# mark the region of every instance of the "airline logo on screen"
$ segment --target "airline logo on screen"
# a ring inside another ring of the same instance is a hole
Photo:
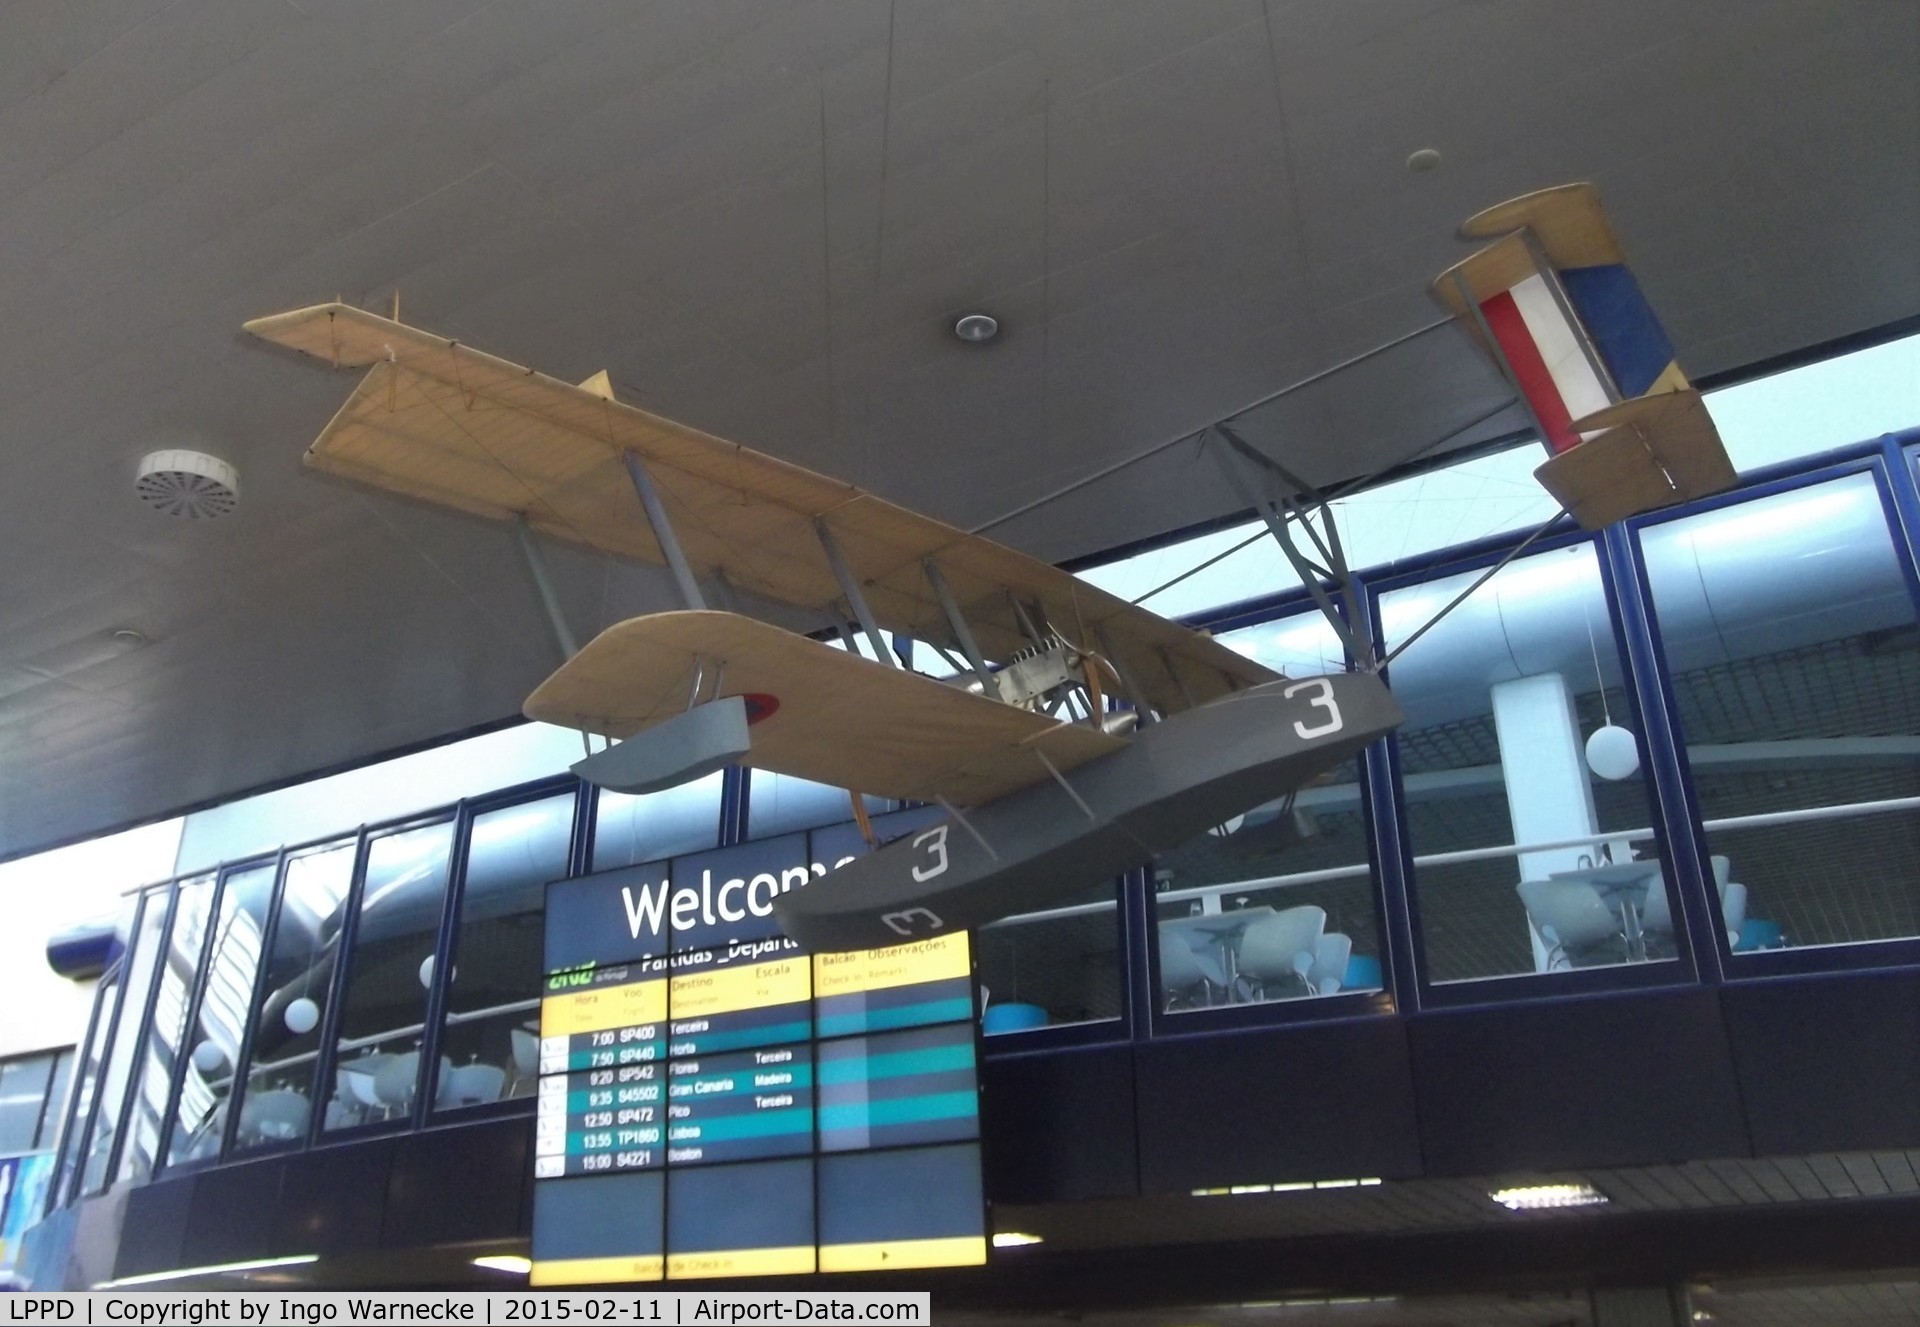
[[[716,884],[712,869],[702,869],[699,885],[673,886],[670,880],[623,886],[620,892],[629,936],[637,941],[662,941],[670,929],[685,932],[698,925],[710,927],[772,916],[774,899],[784,892],[804,886],[827,873],[829,866],[816,861],[726,879]],[[833,863],[835,869],[855,859],[846,855]]]

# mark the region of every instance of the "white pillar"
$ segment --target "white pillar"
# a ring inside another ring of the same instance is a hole
[[[1550,842],[1596,834],[1597,819],[1572,693],[1561,673],[1545,673],[1493,685],[1491,697],[1514,843]],[[1583,855],[1591,865],[1594,845],[1521,853],[1518,857],[1518,880],[1544,879],[1552,872],[1579,868]],[[1548,949],[1529,921],[1536,971],[1547,970]]]

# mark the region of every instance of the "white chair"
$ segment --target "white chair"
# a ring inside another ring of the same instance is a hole
[[[505,1085],[506,1072],[502,1067],[490,1064],[470,1063],[443,1074],[444,1086],[439,1095],[438,1105],[453,1107],[473,1106],[499,1100]]]
[[[1333,932],[1321,935],[1314,948],[1313,962],[1306,975],[1306,982],[1314,995],[1332,995],[1341,989],[1351,955],[1352,939],[1343,933]]]
[[[1325,910],[1315,905],[1302,905],[1280,911],[1252,922],[1240,935],[1236,953],[1239,975],[1260,989],[1264,999],[1266,984],[1294,978],[1308,986],[1308,975],[1314,964],[1316,947],[1323,933],[1326,917]]]
[[[1656,874],[1649,881],[1645,898],[1640,910],[1639,918],[1642,934],[1650,936],[1671,934],[1674,930],[1670,902],[1663,874]]]
[[[1163,929],[1159,937],[1161,986],[1169,1010],[1176,995],[1200,990],[1203,1003],[1211,1004],[1211,984],[1208,973],[1184,937]]]
[[[384,1057],[373,1074],[372,1088],[378,1107],[389,1113],[401,1113],[411,1110],[415,1095],[419,1064],[418,1050]]]
[[[1746,914],[1747,890],[1744,885],[1730,880],[1730,860],[1726,856],[1713,855],[1710,860],[1717,893],[1721,902],[1722,915],[1730,936],[1730,944],[1735,943]],[[1674,929],[1671,907],[1663,877],[1656,877],[1649,884],[1647,895],[1640,914],[1641,931],[1648,935],[1670,935]]]
[[[305,1136],[310,1110],[310,1103],[304,1094],[290,1089],[277,1089],[246,1096],[242,1105],[239,1124],[239,1137],[249,1142],[286,1141]]]
[[[1538,880],[1520,882],[1516,888],[1527,914],[1548,948],[1546,971],[1567,970],[1573,966],[1573,956],[1601,944],[1623,939],[1622,918],[1606,904],[1592,885],[1584,881]]]
[[[324,1129],[329,1132],[354,1126],[363,1122],[364,1114],[355,1101],[337,1094],[327,1100],[324,1116]]]
[[[350,1102],[364,1110],[381,1111],[385,1108],[376,1088],[376,1073],[387,1057],[378,1055],[342,1063],[338,1072],[338,1082],[344,1090],[341,1094]]]
[[[510,1031],[513,1063],[516,1073],[523,1077],[533,1077],[537,1073],[539,1040],[534,1032],[520,1028],[515,1028]],[[986,1008],[987,992],[982,986],[982,1011]]]
[[[1727,929],[1730,947],[1737,945],[1747,916],[1748,900],[1748,890],[1744,884],[1737,882],[1727,882],[1721,895],[1722,915]]]

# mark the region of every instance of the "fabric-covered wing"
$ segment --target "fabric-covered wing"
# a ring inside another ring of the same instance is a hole
[[[880,796],[974,806],[1050,776],[1039,752],[1062,771],[1121,748],[1126,741],[1084,725],[1064,723],[852,654],[750,618],[717,611],[679,611],[631,619],[607,629],[537,689],[524,705],[527,717],[622,739],[686,710],[699,678],[701,700],[720,694],[750,696],[752,750],[746,764]]]
[[[1272,678],[1272,672],[1205,637],[1119,599],[1031,557],[874,497],[856,488],[400,323],[332,303],[248,322],[247,331],[339,366],[373,368],[306,454],[314,467],[405,495],[498,519],[523,519],[542,532],[656,564],[664,560],[624,469],[623,450],[644,458],[696,574],[723,573],[736,588],[786,603],[824,610],[841,596],[814,532],[816,518],[829,525],[882,628],[949,644],[952,638],[923,563],[935,561],[989,659],[1006,660],[1027,646],[1012,599],[1039,610],[1061,634],[1084,649],[1105,653],[1101,633],[1155,707],[1169,713]]]

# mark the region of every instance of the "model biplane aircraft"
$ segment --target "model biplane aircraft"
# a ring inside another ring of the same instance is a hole
[[[1433,290],[1442,303],[1463,319],[1526,403],[1551,457],[1534,474],[1584,528],[1598,529],[1633,515],[1731,487],[1737,477],[1703,402],[1675,361],[1672,344],[1627,265],[1593,184],[1576,183],[1531,193],[1475,214],[1460,228],[1463,238],[1497,240],[1435,279]]]
[[[610,626],[539,686],[524,703],[527,716],[618,741],[574,766],[583,779],[626,792],[662,789],[733,761],[874,795],[941,805],[947,818],[778,899],[776,916],[789,935],[812,950],[866,949],[1044,907],[1321,774],[1400,721],[1394,702],[1372,672],[1287,680],[1207,637],[1127,603],[1042,562],[818,474],[616,401],[604,373],[577,387],[387,318],[335,302],[248,322],[252,334],[367,375],[306,453],[306,464],[332,474],[671,569],[686,607]],[[849,649],[706,604],[738,591],[815,610]],[[944,681],[907,668],[882,633],[941,644],[963,667]],[[853,622],[876,657],[853,652]]]
[[[670,569],[685,607],[609,626],[530,694],[525,714],[609,740],[573,767],[588,782],[627,793],[664,789],[735,761],[867,794],[939,805],[946,818],[779,898],[773,909],[789,936],[816,951],[870,948],[1043,908],[1320,776],[1399,722],[1324,500],[1222,425],[1217,456],[1262,516],[1349,650],[1354,672],[1292,679],[1040,561],[813,472],[616,401],[606,373],[573,385],[388,318],[335,302],[251,321],[248,332],[366,377],[305,455],[321,471]],[[1589,528],[1725,486],[1734,478],[1711,422],[1627,268],[1591,185],[1570,185],[1515,199],[1469,220],[1469,238],[1502,237],[1437,280],[1436,289],[1503,368],[1554,454],[1537,476]],[[735,591],[813,611],[844,648],[731,611]],[[956,668],[944,678],[916,672],[885,636],[933,643]],[[1323,567],[1295,547],[1296,531],[1315,542]],[[1324,538],[1304,516],[1306,497],[1322,511]],[[1269,487],[1265,497],[1244,479],[1242,464]]]

